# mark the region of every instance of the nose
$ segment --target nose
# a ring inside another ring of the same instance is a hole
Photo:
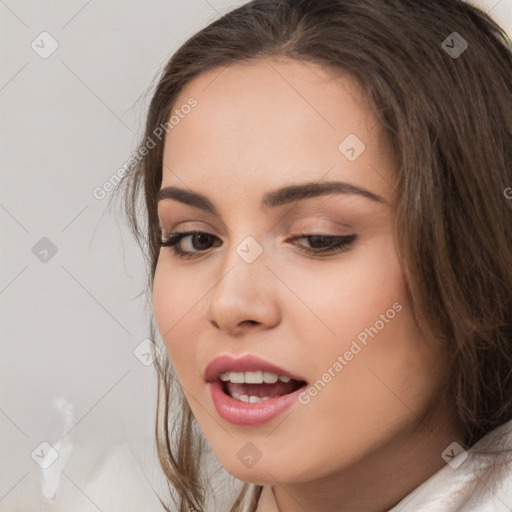
[[[218,329],[235,336],[243,334],[249,330],[267,329],[279,324],[280,314],[276,278],[267,265],[267,259],[264,251],[255,261],[249,262],[245,261],[233,248],[227,253],[220,270],[219,277],[210,294],[207,310],[207,320]]]

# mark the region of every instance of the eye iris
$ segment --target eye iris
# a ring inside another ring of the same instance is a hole
[[[207,246],[209,241],[210,241],[210,235],[203,233],[198,233],[193,235],[192,242],[193,247],[197,250],[201,250],[209,247],[200,247],[202,246],[200,245],[204,243]],[[199,247],[193,242],[198,241],[199,241]]]
[[[332,242],[330,238],[325,236],[319,235],[313,235],[309,237],[310,243],[313,247],[320,248],[328,247]]]

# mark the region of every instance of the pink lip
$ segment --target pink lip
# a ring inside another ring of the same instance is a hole
[[[260,358],[250,355],[239,358],[224,355],[216,358],[210,362],[205,371],[205,380],[208,384],[213,402],[218,414],[225,420],[235,425],[252,426],[257,426],[265,424],[273,420],[296,402],[300,393],[304,390],[307,384],[291,393],[256,403],[246,403],[235,399],[224,393],[222,383],[219,378],[220,373],[232,371],[267,371],[299,381],[306,380]]]
[[[304,386],[289,394],[252,404],[239,401],[231,397],[223,392],[221,381],[213,382],[208,384],[215,407],[220,416],[227,421],[235,425],[254,426],[258,426],[270,422],[298,400],[298,395],[306,388]]]

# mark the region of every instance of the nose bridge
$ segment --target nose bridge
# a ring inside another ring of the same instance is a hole
[[[271,274],[267,268],[268,259],[262,243],[252,236],[246,236],[239,242],[234,244],[226,251],[222,262],[218,280],[211,291],[208,306],[208,319],[219,327],[227,330],[234,329],[242,322],[272,323],[276,321],[278,308],[276,302],[276,296],[272,289],[273,284]]]
[[[230,294],[234,299],[243,300],[243,297],[254,296],[261,292],[260,288],[265,288],[269,283],[265,283],[263,277],[267,258],[264,252],[263,245],[252,236],[245,236],[240,242],[232,244],[226,252],[222,262],[221,268],[220,279],[214,287],[214,294],[216,298],[225,301],[230,301]]]

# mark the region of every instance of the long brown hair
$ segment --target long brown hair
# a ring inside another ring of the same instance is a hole
[[[156,200],[162,179],[164,137],[155,137],[155,130],[168,122],[178,95],[192,79],[209,70],[257,58],[282,57],[319,64],[331,70],[344,72],[356,80],[372,105],[396,157],[398,202],[396,229],[398,248],[416,318],[429,339],[448,347],[451,359],[442,394],[454,401],[467,448],[496,427],[512,419],[512,188],[512,49],[508,37],[484,11],[458,0],[254,0],[224,15],[188,39],[169,60],[159,78],[149,108],[141,148],[151,138],[156,145],[141,158],[135,158],[122,182],[124,208],[131,228],[148,260],[148,288],[151,292],[160,247]],[[208,481],[199,468],[206,444],[165,355],[156,360],[159,380],[156,434],[159,457],[179,512],[204,510]],[[262,487],[245,485],[231,511],[241,511],[244,494],[255,506]],[[157,329],[151,319],[151,340],[156,340]],[[178,407],[170,409],[171,400],[178,400]]]

